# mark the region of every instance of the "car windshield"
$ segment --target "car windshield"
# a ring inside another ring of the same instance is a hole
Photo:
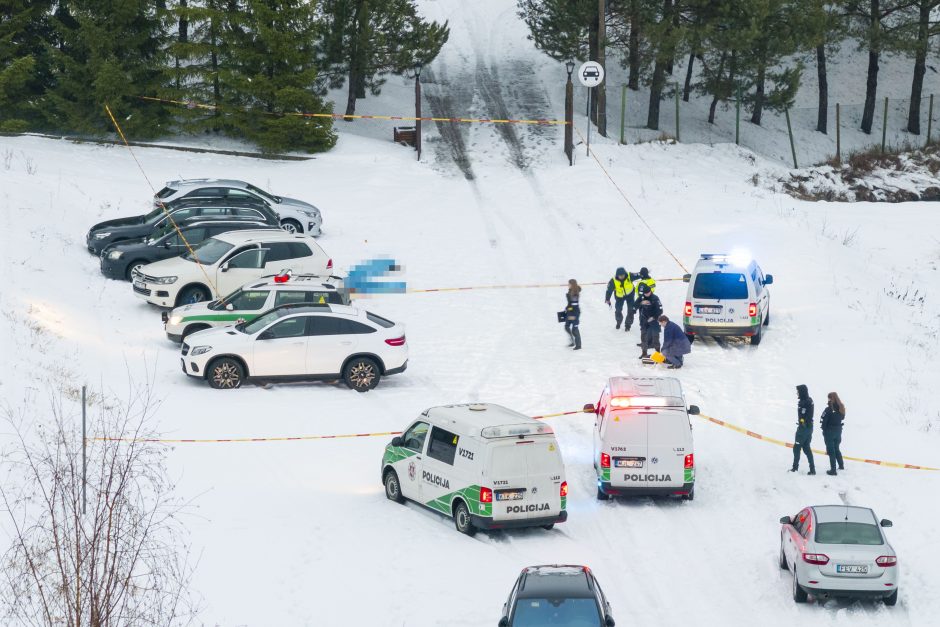
[[[875,524],[852,522],[831,522],[818,524],[816,531],[815,542],[822,544],[867,545],[882,545],[883,541],[879,528]]]
[[[165,212],[164,207],[165,206],[161,205],[151,211],[144,216],[144,222],[148,223],[153,222],[160,218]]]
[[[170,233],[176,230],[172,224],[168,223],[163,226],[152,230],[147,242],[148,245],[152,245]]]
[[[250,184],[246,184],[246,188],[254,192],[275,203],[281,203],[281,198],[277,196],[271,194],[265,191]]]
[[[197,261],[201,264],[205,264],[210,265],[215,263],[230,250],[235,246],[214,238],[210,238],[203,241],[192,248],[192,252],[188,252],[181,257],[188,261]]]
[[[555,625],[569,627],[600,627],[602,623],[595,598],[556,599],[534,598],[520,598],[517,602],[512,622],[513,627],[542,627]]]
[[[252,335],[258,332],[272,322],[287,314],[291,313],[291,309],[275,309],[264,314],[250,321],[235,325],[235,329],[246,334]]]
[[[703,273],[696,276],[693,293],[693,298],[722,300],[729,299],[748,299],[748,288],[744,275],[737,273]]]

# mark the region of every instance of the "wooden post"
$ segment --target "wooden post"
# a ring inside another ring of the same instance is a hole
[[[678,84],[676,84],[675,97],[675,102],[676,140],[678,143],[680,140],[680,114],[679,93],[679,89]]]
[[[881,150],[882,153],[885,152],[886,144],[887,119],[888,115],[888,104],[889,100],[886,95],[884,102],[883,121],[882,135]]]
[[[932,123],[932,119],[934,99],[934,95],[930,93],[929,101],[928,114],[927,129],[927,133],[925,146],[929,146],[931,139]]]
[[[420,66],[417,67],[415,79],[415,106],[416,110],[415,135],[415,147],[417,154],[417,160],[420,160],[422,145],[421,139],[422,139],[421,87],[420,78]]]
[[[738,90],[736,100],[736,114],[735,137],[735,141],[736,145],[739,145],[740,127],[740,116],[741,94]]]
[[[836,158],[837,162],[841,164],[841,133],[840,110],[840,104],[836,102]]]
[[[795,169],[798,168],[794,141],[789,113],[789,109],[785,108],[785,113],[787,125],[792,157]]]
[[[565,91],[565,119],[564,150],[569,159],[569,166],[573,165],[573,85],[571,79],[571,74],[569,71]]]
[[[620,143],[623,144],[625,143],[625,114],[626,98],[627,86],[625,83],[622,87],[621,107],[620,126]]]

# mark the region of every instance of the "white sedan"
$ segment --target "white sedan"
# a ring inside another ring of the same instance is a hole
[[[342,378],[349,387],[361,393],[373,389],[382,377],[402,372],[407,368],[408,350],[403,326],[366,311],[343,305],[296,304],[277,307],[250,321],[232,326],[198,331],[188,336],[182,346],[181,362],[183,371],[190,376],[206,379],[211,387],[219,389],[238,388],[248,378],[271,380],[333,380]]]
[[[794,516],[781,517],[780,567],[792,572],[792,595],[795,602],[805,603],[809,594],[818,599],[833,597],[866,598],[881,598],[889,607],[897,604],[899,576],[896,553],[885,537],[883,528],[892,527],[892,522],[886,519],[878,520],[870,508],[840,505],[809,506]]]

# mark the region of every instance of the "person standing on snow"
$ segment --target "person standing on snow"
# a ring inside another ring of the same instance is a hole
[[[814,407],[813,401],[808,394],[808,387],[802,384],[796,386],[798,397],[798,422],[793,449],[793,463],[790,472],[798,472],[801,449],[807,458],[810,469],[808,475],[815,475],[814,457],[810,445],[812,438],[812,434]]]
[[[672,321],[665,315],[660,315],[658,321],[663,330],[663,339],[661,352],[669,364],[666,369],[677,369],[682,368],[684,360],[683,357],[691,352],[691,343],[681,327]]]
[[[656,281],[651,277],[648,268],[642,267],[638,273],[634,273],[639,275],[639,279],[636,283],[637,290],[639,290],[640,286],[644,284],[650,287],[650,291],[654,294],[656,286]]]
[[[638,286],[640,294],[637,306],[641,332],[641,341],[638,345],[642,348],[641,360],[649,357],[648,353],[649,349],[660,351],[660,326],[657,319],[663,314],[662,302],[652,291],[650,285],[640,282]]]
[[[570,345],[575,350],[581,350],[581,337],[579,329],[579,323],[580,313],[579,300],[581,288],[574,278],[569,281],[569,288],[566,295],[567,301],[567,305],[565,311],[565,329],[568,333],[570,338]]]
[[[833,476],[837,475],[836,466],[840,470],[844,470],[844,464],[840,448],[843,423],[845,415],[845,407],[837,393],[832,392],[828,394],[827,406],[821,415],[821,427],[830,463],[830,470],[826,473]]]
[[[627,314],[624,330],[629,332],[634,320],[635,306],[634,295],[635,291],[632,273],[628,273],[623,267],[618,267],[614,276],[609,280],[605,297],[605,304],[611,306],[611,296],[615,297],[615,315],[616,329],[619,329],[624,320],[623,309],[625,302],[627,306]]]

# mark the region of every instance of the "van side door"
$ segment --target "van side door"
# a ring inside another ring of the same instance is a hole
[[[467,482],[459,477],[454,471],[454,467],[460,436],[437,426],[432,426],[428,439],[427,451],[424,457],[419,484],[420,488],[420,502],[447,515],[451,515],[451,504],[456,492],[468,487]],[[468,503],[468,507],[473,510],[474,503]]]
[[[427,422],[419,421],[409,427],[402,435],[402,446],[392,451],[398,459],[391,463],[399,477],[399,483],[403,497],[416,501],[420,501],[420,493],[419,482],[423,459],[423,453],[430,426]]]

